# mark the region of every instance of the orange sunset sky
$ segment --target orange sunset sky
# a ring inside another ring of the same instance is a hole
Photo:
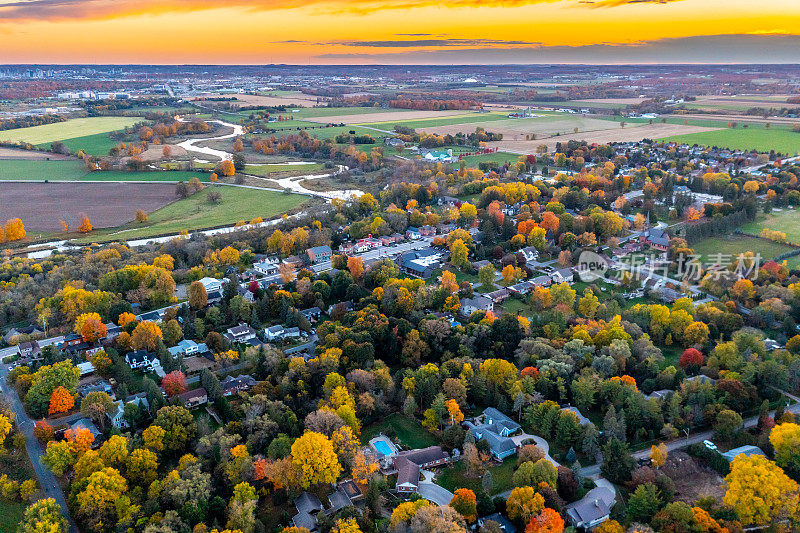
[[[447,1],[415,0],[226,0],[0,0],[0,63],[210,63],[229,64],[296,63],[300,64],[351,63],[630,63],[685,62],[800,63],[800,0],[774,0],[766,2],[747,0],[561,0],[451,0]]]

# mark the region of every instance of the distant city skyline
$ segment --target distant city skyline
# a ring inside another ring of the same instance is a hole
[[[455,0],[440,3],[429,0],[170,0],[0,0],[0,63],[262,64],[267,63],[317,64],[422,64],[583,63],[606,64],[633,63],[800,63],[800,1],[754,2],[747,0]]]

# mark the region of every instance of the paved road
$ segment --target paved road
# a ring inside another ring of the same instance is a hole
[[[45,453],[39,441],[33,436],[34,423],[25,412],[22,404],[14,388],[9,386],[4,386],[2,395],[7,399],[15,416],[18,427],[23,431],[26,441],[26,449],[31,461],[34,470],[38,478],[40,486],[46,498],[52,498],[61,506],[63,514],[70,520],[70,533],[79,533],[77,528],[69,513],[64,494],[54,474],[42,464],[41,458]],[[8,366],[0,363],[0,381],[5,385],[8,372]]]
[[[665,443],[669,452],[687,447],[693,444],[698,444],[708,439],[712,439],[714,434],[713,429],[690,435],[688,438],[682,438]],[[583,468],[581,473],[586,477],[596,479],[600,474],[600,463]],[[757,426],[758,421],[758,416],[754,416],[744,420],[743,427],[747,429]],[[633,453],[632,456],[637,459],[644,459],[650,457],[650,448]],[[800,414],[800,403],[795,403],[786,407],[786,411],[796,414]],[[781,390],[783,394],[796,401],[800,399]],[[772,411],[769,415],[774,415],[776,411]]]

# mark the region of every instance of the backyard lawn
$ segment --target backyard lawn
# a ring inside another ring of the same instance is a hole
[[[418,421],[407,417],[399,413],[394,413],[383,420],[363,428],[361,438],[362,444],[367,444],[369,440],[381,433],[386,433],[387,429],[392,428],[396,435],[398,440],[405,446],[411,449],[424,448],[438,444],[436,437],[420,425]]]
[[[437,483],[448,490],[452,492],[459,488],[467,488],[472,490],[476,493],[482,491],[481,478],[477,478],[467,475],[465,461],[460,461],[445,469],[437,477]],[[493,463],[494,465],[487,470],[491,472],[493,484],[493,493],[497,494],[512,488],[512,476],[516,466],[516,455],[505,459],[502,464]]]

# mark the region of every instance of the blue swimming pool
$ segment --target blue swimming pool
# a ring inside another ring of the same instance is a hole
[[[374,448],[380,453],[386,456],[393,455],[394,451],[384,440],[378,440],[373,443]]]

